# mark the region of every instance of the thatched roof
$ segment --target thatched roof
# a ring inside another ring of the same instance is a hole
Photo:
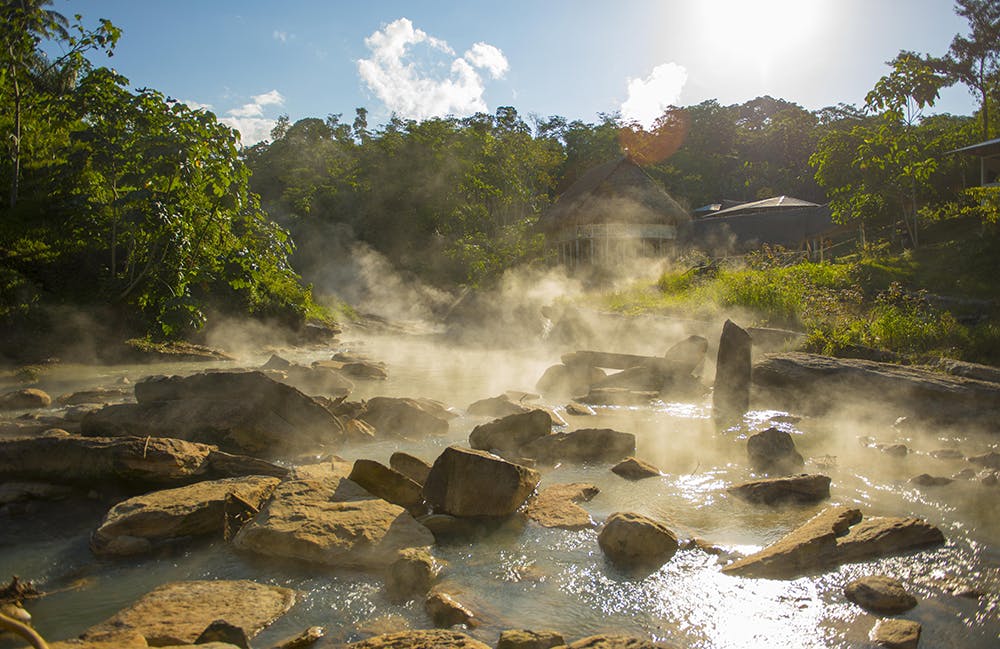
[[[553,232],[582,225],[612,223],[681,225],[692,220],[687,211],[678,203],[637,164],[625,157],[591,168],[558,199],[555,204],[544,213],[539,220],[538,227],[547,232]]]

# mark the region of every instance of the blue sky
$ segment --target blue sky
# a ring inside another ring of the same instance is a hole
[[[668,104],[689,105],[713,98],[727,105],[769,94],[815,109],[841,102],[860,104],[900,48],[943,55],[956,33],[966,33],[966,21],[954,14],[950,0],[582,0],[485,2],[316,0],[55,0],[53,7],[65,15],[82,14],[87,25],[106,17],[124,30],[115,55],[105,63],[129,78],[135,87],[150,86],[178,99],[207,107],[243,133],[244,144],[264,138],[279,113],[296,119],[339,113],[350,123],[358,106],[369,109],[369,125],[383,124],[392,113],[418,119],[437,114],[463,115],[511,104],[521,113],[596,121],[598,113],[618,111],[644,121]],[[972,113],[976,104],[964,87],[948,88],[931,112]]]

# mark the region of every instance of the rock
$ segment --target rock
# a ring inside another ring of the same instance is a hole
[[[767,355],[753,367],[753,382],[770,405],[777,408],[802,411],[808,414],[822,414],[833,406],[857,402],[874,404],[884,411],[913,416],[920,420],[936,422],[968,421],[971,415],[991,424],[1000,410],[1000,385],[993,383],[948,375],[922,368],[855,359],[840,359],[797,352]]]
[[[779,351],[788,349],[798,347],[807,339],[807,334],[801,332],[783,329],[760,327],[748,327],[746,330],[751,337],[754,347],[760,349],[767,351]]]
[[[515,401],[511,400],[508,395],[504,394],[498,396],[479,400],[469,405],[466,410],[467,414],[474,416],[485,416],[502,418],[512,415],[521,414],[525,414],[531,411],[531,407]]]
[[[759,503],[771,505],[785,502],[806,503],[814,503],[830,497],[830,488],[831,480],[828,476],[816,474],[802,474],[797,476],[766,479],[747,482],[728,488],[728,492],[742,499],[752,503]]]
[[[609,429],[580,429],[566,433],[555,433],[541,437],[522,447],[522,454],[542,462],[553,463],[562,461],[583,462],[611,462],[635,454],[635,436],[630,433],[625,433]]]
[[[230,623],[222,619],[214,621],[199,635],[194,644],[199,645],[203,645],[217,642],[235,646],[241,649],[250,649],[249,642],[246,631],[240,627]]]
[[[945,460],[958,459],[962,459],[964,456],[959,449],[953,448],[941,448],[930,451],[930,455],[935,458]]]
[[[981,455],[969,457],[968,462],[993,470],[1000,470],[1000,453],[993,451]]]
[[[607,634],[609,635],[598,635],[586,637],[567,645],[567,649],[667,649],[667,646],[645,639],[621,635]]]
[[[890,649],[917,649],[921,632],[921,625],[914,621],[899,619],[882,619],[877,621],[870,634],[870,638],[876,645]]]
[[[291,362],[276,354],[272,354],[267,361],[259,368],[263,370],[285,370],[292,366]]]
[[[575,503],[591,500],[600,491],[596,486],[584,483],[571,483],[554,485],[547,487],[531,500],[526,508],[525,513],[528,517],[545,527],[575,530],[593,527],[594,523],[587,511]]]
[[[565,405],[566,414],[574,416],[592,416],[596,415],[596,411],[589,406],[575,402],[570,402]]]
[[[518,454],[522,446],[539,437],[550,434],[552,430],[552,422],[548,413],[542,410],[530,410],[526,413],[510,415],[475,427],[469,437],[470,446],[475,449],[488,451],[497,450],[504,453]]]
[[[280,478],[286,478],[290,472],[287,468],[253,457],[242,455],[226,453],[213,448],[210,452],[208,458],[210,474],[221,477],[229,477],[253,475],[268,476]]]
[[[375,496],[382,499],[405,508],[412,512],[418,512],[423,509],[423,498],[421,485],[399,472],[373,460],[357,459],[348,478]]]
[[[773,427],[751,436],[747,439],[747,453],[751,466],[757,471],[781,473],[790,473],[804,466],[804,461],[801,455],[796,451],[794,442],[790,434]]]
[[[447,628],[460,624],[474,626],[474,614],[470,609],[446,593],[440,592],[429,593],[425,601],[425,609],[436,627]]]
[[[106,621],[88,630],[87,635],[111,632],[134,631],[142,635],[151,646],[179,645],[191,645],[211,623],[221,619],[244,630],[249,637],[253,637],[269,624],[289,610],[295,601],[295,591],[245,580],[233,581],[213,580],[202,581],[175,582],[158,587]]]
[[[94,388],[94,389],[79,391],[62,395],[57,398],[58,403],[65,406],[88,404],[97,404],[123,400],[129,398],[133,392],[129,389],[125,388]]]
[[[444,630],[414,630],[380,635],[347,645],[347,649],[492,649],[487,645],[473,639],[462,633]]]
[[[316,361],[312,363],[312,367],[330,369],[336,371],[353,378],[365,380],[385,380],[389,377],[384,363],[376,362],[358,357],[347,361],[334,360],[324,361]]]
[[[727,320],[723,327],[717,357],[715,382],[713,392],[713,417],[716,422],[725,423],[738,419],[748,410],[749,404],[751,377],[751,353],[752,341],[749,334],[730,320]]]
[[[0,506],[16,502],[21,502],[29,500],[60,500],[68,497],[75,493],[75,489],[62,485],[57,485],[43,482],[25,481],[12,481],[8,482],[0,482]]]
[[[329,395],[336,398],[345,398],[354,390],[355,386],[353,382],[340,372],[332,368],[319,366],[309,367],[297,364],[291,364],[282,370],[284,377],[279,381],[311,395]]]
[[[135,631],[122,630],[97,633],[88,633],[83,637],[49,644],[50,649],[147,649],[149,646],[144,637]]]
[[[996,486],[1000,480],[1000,472],[987,470],[977,474],[977,479],[985,486]]]
[[[859,510],[836,505],[821,512],[771,545],[754,554],[734,562],[723,568],[724,573],[742,576],[773,578],[793,578],[848,562],[894,554],[908,550],[943,543],[945,538],[937,528],[917,519],[909,518],[886,518],[874,517],[863,520]]]
[[[324,628],[320,626],[311,626],[292,638],[282,641],[274,645],[273,649],[303,649],[311,646],[320,640],[325,636],[326,632]]]
[[[428,475],[431,469],[431,465],[425,461],[408,453],[397,451],[392,454],[389,459],[390,467],[414,481],[422,486],[426,481]]]
[[[975,469],[969,468],[965,468],[953,475],[951,479],[958,480],[970,480],[976,478],[976,473]]]
[[[342,479],[332,491],[328,482],[291,479],[279,485],[269,502],[254,519],[242,528],[233,540],[233,545],[238,549],[268,556],[286,558],[330,566],[368,569],[386,567],[405,548],[431,546],[434,542],[434,536],[401,507],[373,497],[350,480]]]
[[[536,384],[536,389],[543,394],[553,396],[573,396],[587,393],[593,384],[606,376],[605,372],[595,367],[584,365],[567,366],[562,364],[558,364],[550,367],[546,370]]]
[[[845,597],[850,601],[874,613],[892,615],[904,612],[916,606],[917,602],[915,598],[907,592],[900,582],[885,576],[868,576],[853,581],[844,588]]]
[[[156,544],[185,537],[194,537],[215,534],[222,538],[225,526],[225,503],[233,495],[256,511],[274,490],[280,480],[272,477],[252,476],[201,482],[173,489],[152,492],[120,502],[110,510],[91,539],[91,547],[96,555],[114,555],[126,551],[134,552],[149,549]],[[129,537],[124,544],[114,542],[119,537]],[[137,543],[132,539],[143,539],[147,544]]]
[[[277,382],[260,372],[212,372],[183,377],[154,377],[138,382],[135,387],[137,404],[112,405],[86,416],[80,424],[84,435],[138,436],[171,437],[219,445],[222,450],[264,456],[278,456],[315,451],[320,448],[339,445],[344,439],[344,427],[340,420],[319,402],[290,386]]]
[[[51,397],[43,391],[35,388],[28,388],[10,392],[0,395],[0,410],[21,410],[47,408],[51,405],[52,401]]]
[[[671,558],[679,547],[677,537],[664,525],[640,514],[623,512],[618,512],[609,516],[601,530],[598,537],[599,546],[607,558],[618,567],[628,569],[656,569]]]
[[[143,363],[232,361],[237,359],[223,351],[202,345],[184,341],[154,342],[147,339],[136,339],[125,340],[124,349],[111,351],[115,362],[139,362]]]
[[[401,551],[398,558],[389,566],[386,576],[386,590],[391,600],[398,602],[404,602],[416,596],[422,596],[427,594],[440,572],[440,567],[430,553],[423,549],[409,548]]]
[[[420,400],[406,398],[376,397],[366,401],[364,411],[358,418],[373,426],[379,434],[400,437],[421,437],[427,435],[444,435],[448,430],[448,421],[437,408]]]
[[[943,486],[952,483],[953,479],[947,477],[937,476],[932,476],[929,474],[925,473],[912,477],[909,482],[919,486],[929,486],[927,487]]]
[[[576,399],[583,403],[593,405],[622,406],[648,406],[659,398],[659,393],[655,391],[636,391],[623,388],[593,388],[585,395]]]
[[[479,516],[496,517],[509,515],[518,509],[532,493],[541,479],[537,471],[509,462],[486,452],[449,447],[436,460],[423,488],[424,498],[436,513],[443,513],[461,517]]]
[[[876,447],[884,453],[894,457],[905,457],[910,452],[907,446],[898,442],[897,444],[885,445],[877,445]]]
[[[660,476],[661,472],[656,467],[649,463],[631,456],[626,458],[611,468],[612,472],[626,479],[635,481],[646,478]]]
[[[992,366],[968,362],[960,361],[953,359],[941,358],[933,365],[935,369],[940,370],[952,375],[957,376],[995,383],[1000,383],[1000,368]]]
[[[565,643],[562,635],[555,631],[506,630],[501,633],[496,649],[548,649],[564,645]]]

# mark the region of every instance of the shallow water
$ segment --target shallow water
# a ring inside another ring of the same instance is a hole
[[[745,438],[787,413],[767,410],[759,403],[738,427],[716,433],[710,418],[710,398],[693,402],[656,404],[650,408],[600,408],[596,417],[568,417],[569,429],[607,426],[637,435],[638,456],[661,468],[663,476],[629,483],[601,466],[564,465],[542,469],[544,485],[580,481],[596,484],[602,492],[583,506],[598,523],[614,511],[633,510],[665,521],[683,540],[697,536],[728,551],[748,553],[768,544],[831,503],[859,506],[865,515],[919,516],[942,528],[948,541],[944,547],[853,565],[795,580],[753,580],[722,575],[718,558],[699,550],[681,550],[658,571],[641,579],[622,574],[606,563],[597,545],[597,530],[552,530],[514,519],[485,537],[436,547],[433,553],[448,564],[441,578],[448,590],[478,613],[482,625],[470,632],[491,645],[506,628],[556,629],[570,639],[605,631],[624,632],[689,647],[868,647],[867,635],[877,618],[843,599],[842,588],[848,581],[866,574],[886,574],[902,580],[921,603],[901,616],[923,624],[923,647],[996,647],[1000,634],[1000,488],[962,481],[935,488],[910,486],[907,479],[920,473],[949,476],[970,465],[964,460],[940,460],[928,455],[934,448],[957,447],[967,457],[995,448],[998,439],[957,432],[900,430],[859,420],[847,409],[837,417],[776,424],[794,435],[800,452],[833,479],[831,500],[818,505],[774,508],[751,505],[727,496],[725,487],[752,477],[745,460]],[[139,561],[97,561],[86,545],[104,510],[100,502],[83,501],[68,519],[58,505],[43,505],[36,516],[0,522],[0,579],[15,573],[56,594],[28,604],[38,629],[50,639],[71,637],[105,618],[159,584],[184,579],[245,578],[292,587],[303,593],[295,607],[253,642],[261,648],[314,624],[327,627],[331,641],[350,641],[375,632],[431,626],[420,601],[396,606],[384,598],[378,576],[266,561],[232,552],[222,541],[210,541]],[[559,361],[552,350],[461,350],[422,339],[363,338],[342,347],[389,363],[389,381],[360,383],[352,399],[382,395],[435,397],[460,411],[473,401],[511,389],[530,390],[546,366]],[[103,368],[57,367],[48,372],[40,386],[54,394],[152,373],[184,373],[197,370],[197,363]],[[347,460],[363,457],[385,462],[394,450],[405,450],[431,461],[447,444],[466,443],[470,430],[484,419],[462,416],[452,421],[448,436],[418,440],[386,440],[338,451]],[[913,452],[899,459],[858,442],[865,435],[884,443],[905,442]],[[329,350],[285,350],[283,357],[304,362],[329,357]],[[975,599],[951,594],[957,584],[986,594]],[[246,367],[267,360],[264,353],[243,360]]]

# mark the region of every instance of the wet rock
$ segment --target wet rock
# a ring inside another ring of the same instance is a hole
[[[522,446],[538,438],[551,433],[552,429],[552,421],[550,415],[542,410],[530,410],[524,413],[511,415],[475,427],[469,437],[470,446],[475,449],[488,451],[497,450],[506,454],[519,454]]]
[[[993,451],[980,455],[967,458],[969,462],[988,469],[995,470],[1000,470],[1000,453]]]
[[[440,572],[440,566],[427,550],[415,548],[401,550],[397,559],[389,566],[386,576],[386,590],[391,600],[398,602],[404,602],[416,596],[422,596],[427,594]]]
[[[237,647],[240,649],[250,649],[249,642],[246,631],[240,627],[230,623],[223,619],[213,621],[199,636],[193,644],[200,645],[205,645],[211,643],[223,643]]]
[[[600,490],[594,485],[582,483],[552,485],[540,491],[538,495],[531,500],[525,510],[526,516],[545,527],[575,530],[593,527],[594,523],[587,511],[576,503],[590,501]]]
[[[977,479],[985,486],[996,486],[1000,480],[1000,472],[987,470],[977,474]]]
[[[960,450],[955,448],[941,448],[930,451],[930,455],[935,458],[945,460],[962,459],[964,456]]]
[[[52,401],[51,397],[43,391],[35,388],[27,388],[19,390],[5,393],[0,396],[0,410],[21,410],[47,408],[51,405]]]
[[[332,369],[352,378],[366,380],[385,380],[389,377],[385,364],[358,357],[352,357],[348,360],[343,360],[317,361],[312,364],[313,367],[319,367]]]
[[[286,481],[278,486],[271,499],[254,519],[242,528],[233,540],[233,545],[238,549],[268,556],[287,558],[329,566],[369,569],[386,567],[405,548],[431,546],[434,542],[434,536],[401,507],[372,496],[350,480],[342,479],[332,491],[328,482],[303,480]]]
[[[66,486],[42,482],[28,481],[12,481],[0,483],[0,506],[30,500],[60,500],[68,497],[76,493],[74,489]]]
[[[347,649],[492,649],[488,646],[462,633],[445,630],[414,630],[380,635],[347,645]]]
[[[521,451],[524,456],[533,458],[541,462],[554,463],[562,461],[579,462],[614,462],[635,453],[635,436],[630,433],[625,433],[609,429],[580,429],[566,433],[555,433],[541,437],[522,447]]]
[[[183,377],[154,377],[138,382],[135,387],[137,404],[112,405],[86,416],[81,423],[81,431],[88,436],[139,436],[170,437],[219,445],[222,450],[262,456],[279,456],[311,451],[327,446],[336,446],[344,440],[344,428],[340,420],[319,402],[292,387],[276,381],[259,372],[212,372]]]
[[[969,468],[965,468],[953,475],[951,479],[958,480],[970,480],[975,479],[976,473],[975,469]]]
[[[984,381],[996,383],[1000,383],[1000,368],[992,366],[962,361],[951,359],[941,358],[933,365],[937,369],[952,375]]]
[[[747,482],[728,488],[728,492],[748,502],[772,505],[785,502],[804,503],[814,503],[830,497],[830,488],[831,480],[828,476],[816,474],[802,474],[797,476],[766,479]]]
[[[753,380],[762,397],[775,407],[792,410],[804,410],[811,414],[821,414],[831,407],[845,403],[862,402],[876,405],[883,411],[913,416],[920,420],[940,421],[969,420],[971,414],[988,422],[993,422],[1000,407],[1000,384],[947,375],[924,368],[853,359],[840,359],[797,352],[768,355],[754,366]]]
[[[324,637],[326,633],[325,629],[320,626],[312,626],[295,636],[276,644],[273,649],[304,649],[312,646]]]
[[[449,424],[441,409],[435,408],[430,404],[417,399],[384,397],[376,397],[367,401],[363,412],[358,418],[373,426],[379,434],[408,438],[430,435],[444,435],[448,430]]]
[[[753,342],[755,348],[765,351],[780,351],[798,347],[806,340],[807,335],[801,332],[777,328],[757,327],[747,327],[747,331]]]
[[[114,631],[86,634],[80,638],[73,639],[49,644],[50,649],[147,649],[149,646],[144,637],[138,632],[125,630],[125,631]]]
[[[537,471],[509,462],[486,452],[449,447],[437,458],[423,487],[424,498],[436,513],[442,513],[458,516],[506,516],[517,510],[534,491],[541,477]]]
[[[596,415],[596,411],[589,406],[575,402],[570,402],[565,405],[566,414],[574,416],[592,416]]]
[[[435,626],[441,628],[448,628],[459,624],[474,626],[474,614],[469,608],[445,592],[433,592],[428,595],[425,601],[425,609]]]
[[[908,481],[912,484],[929,487],[943,486],[952,483],[954,480],[950,478],[941,476],[935,476],[925,473],[913,477]]]
[[[348,478],[375,496],[382,499],[405,508],[411,512],[415,512],[423,509],[422,486],[416,482],[399,472],[373,460],[357,459]]]
[[[606,373],[598,368],[585,365],[576,365],[570,366],[559,364],[550,367],[546,370],[536,384],[536,389],[543,394],[551,396],[573,396],[587,393],[592,385],[605,377]]]
[[[280,482],[277,478],[257,476],[202,482],[173,489],[152,492],[120,502],[110,510],[91,539],[91,547],[95,554],[103,556],[139,553],[147,551],[157,544],[185,537],[194,537],[215,534],[222,537],[225,525],[225,504],[234,495],[256,511]]]
[[[65,406],[88,404],[98,404],[127,399],[131,396],[132,392],[129,388],[118,387],[120,388],[96,388],[88,390],[79,391],[62,395],[57,398],[58,403]]]
[[[287,477],[290,473],[289,469],[261,459],[249,456],[226,453],[213,448],[210,452],[208,458],[209,474],[220,477],[229,477],[255,475],[282,478]]]
[[[353,392],[355,385],[347,376],[332,368],[320,366],[310,367],[297,364],[292,364],[281,370],[284,376],[280,381],[304,392],[311,395],[327,395],[337,398],[344,398]]]
[[[269,359],[259,368],[263,370],[283,370],[287,369],[293,365],[291,362],[276,354],[272,354]]]
[[[670,559],[679,547],[677,537],[663,524],[637,513],[617,512],[608,517],[598,536],[598,542],[602,551],[609,560],[618,567],[628,569],[655,569]]]
[[[191,645],[211,623],[221,619],[244,630],[251,638],[291,608],[295,600],[295,591],[245,580],[234,581],[214,580],[202,581],[175,582],[158,587],[106,621],[88,630],[87,635],[112,632],[134,631],[142,635],[150,646]]]
[[[576,399],[583,403],[593,405],[620,406],[648,406],[659,398],[659,393],[655,391],[636,391],[623,388],[593,388],[585,395]]]
[[[630,456],[620,462],[611,468],[612,472],[626,479],[635,481],[646,478],[660,476],[661,472],[656,467],[649,463],[634,457]]]
[[[555,631],[506,630],[501,633],[496,649],[549,649],[566,644],[563,635]]]
[[[885,576],[878,575],[865,577],[853,581],[844,588],[845,597],[850,601],[872,612],[891,615],[901,613],[913,608],[917,603],[916,599],[908,593],[899,581]]]
[[[426,481],[428,475],[431,469],[431,464],[415,456],[405,452],[397,451],[392,454],[389,459],[390,467],[414,481],[422,486]]]
[[[752,341],[748,333],[728,319],[723,327],[718,350],[713,396],[713,418],[718,422],[726,422],[738,419],[748,410],[749,404],[751,377],[751,353]]]
[[[921,625],[914,621],[899,619],[882,619],[877,621],[869,636],[872,641],[878,646],[890,649],[917,649],[921,632]]]
[[[723,567],[724,573],[742,576],[773,578],[794,578],[801,575],[830,568],[842,563],[890,555],[914,549],[944,543],[944,538],[939,529],[919,519],[874,517],[863,519],[860,510],[839,506],[828,508],[763,550]]]
[[[629,636],[609,634],[604,634],[583,638],[567,645],[567,649],[665,649],[665,645],[645,639]]]
[[[904,444],[899,443],[895,444],[880,444],[875,446],[885,454],[895,457],[906,457],[909,453],[909,448]]]
[[[792,436],[788,433],[772,427],[749,437],[747,441],[747,453],[751,465],[756,471],[782,473],[791,473],[804,466],[804,461],[801,455],[797,452]]]
[[[525,414],[531,411],[531,407],[520,402],[513,401],[506,393],[498,396],[479,400],[471,404],[466,408],[466,412],[470,415],[475,416],[485,416],[503,418],[512,415]]]
[[[146,363],[171,362],[195,362],[232,361],[237,359],[224,351],[203,345],[183,341],[153,342],[147,339],[136,339],[126,340],[122,350],[106,350],[116,355],[112,360],[119,362],[124,362],[128,361]]]

